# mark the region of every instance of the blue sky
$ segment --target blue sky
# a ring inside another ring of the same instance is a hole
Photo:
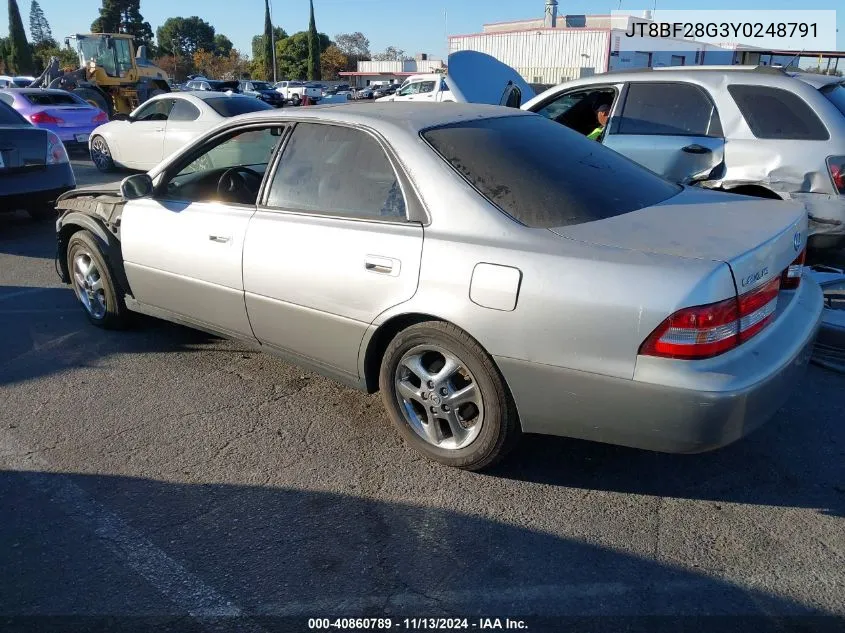
[[[448,33],[455,34],[479,32],[483,23],[542,16],[544,0],[430,0],[417,3],[409,0],[314,0],[318,29],[332,37],[338,33],[360,31],[370,38],[372,52],[378,52],[391,44],[409,53],[426,52],[441,56],[446,54],[446,22],[444,14],[448,13]],[[154,30],[169,17],[198,15],[230,38],[238,48],[249,54],[251,37],[263,30],[263,0],[141,0],[141,11]],[[60,40],[67,34],[87,31],[98,14],[101,0],[39,0],[56,38]],[[837,14],[838,49],[845,49],[845,9],[840,1],[818,1],[802,7],[792,0],[709,0],[708,9],[842,9]],[[308,0],[272,0],[274,23],[292,32],[306,29],[308,20]],[[647,8],[655,2],[595,2],[560,0],[561,13],[607,13],[620,8],[633,11]],[[691,9],[702,5],[696,2],[660,1],[658,9]],[[9,33],[5,3],[0,8],[0,35]],[[28,26],[30,0],[18,0],[24,22]]]

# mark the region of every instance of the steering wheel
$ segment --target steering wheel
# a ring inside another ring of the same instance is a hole
[[[245,191],[251,194],[257,193],[262,177],[259,173],[254,170],[244,166],[236,166],[225,171],[221,176],[218,182],[217,189],[218,196],[222,199],[232,201],[238,201],[239,195]]]

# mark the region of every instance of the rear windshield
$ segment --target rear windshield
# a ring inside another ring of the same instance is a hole
[[[62,105],[81,105],[85,104],[69,93],[27,93],[22,96],[31,104],[39,106]]]
[[[610,149],[542,116],[526,115],[466,121],[424,131],[423,136],[446,161],[489,200],[517,221],[529,227],[549,228],[573,225],[614,217],[659,203],[679,193],[682,188],[667,181]]]
[[[255,91],[264,91],[273,90],[269,83],[257,82],[252,82],[252,85]]]
[[[4,102],[0,100],[0,125],[30,125],[28,121],[22,117],[19,113]]]
[[[828,100],[832,102],[843,115],[845,115],[845,84],[830,84],[821,88],[820,91]]]
[[[220,115],[224,117],[231,117],[256,111],[274,109],[271,105],[257,99],[245,97],[214,97],[216,98],[206,99],[205,102]]]

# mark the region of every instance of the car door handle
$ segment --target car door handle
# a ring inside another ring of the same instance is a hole
[[[386,275],[394,276],[398,276],[401,268],[400,260],[378,256],[373,256],[371,255],[366,257],[365,262],[365,269],[369,272]]]
[[[692,154],[705,154],[712,153],[712,150],[710,148],[703,146],[699,144],[692,144],[682,148],[682,151]]]
[[[219,236],[213,235],[209,235],[209,240],[216,243],[224,243],[222,244],[228,243],[231,239],[231,237]]]

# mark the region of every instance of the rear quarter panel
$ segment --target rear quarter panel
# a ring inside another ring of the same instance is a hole
[[[522,227],[486,201],[433,152],[410,143],[406,151],[399,145],[399,155],[416,159],[406,163],[410,176],[419,187],[432,221],[425,228],[419,287],[413,299],[384,313],[374,322],[376,326],[397,315],[412,313],[430,315],[454,323],[472,335],[492,355],[632,379],[640,344],[666,317],[681,307],[703,304],[734,296],[735,289],[730,270],[725,264],[586,245],[560,237],[547,230]],[[516,307],[512,312],[480,307],[470,299],[470,286],[474,269],[481,262],[517,268],[522,274]]]

